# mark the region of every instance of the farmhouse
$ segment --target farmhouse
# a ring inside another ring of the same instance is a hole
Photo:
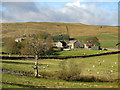
[[[92,46],[96,46],[93,44],[84,44],[84,48],[88,49],[92,47]]]
[[[69,50],[79,48],[84,48],[84,46],[80,41],[76,40],[71,40],[67,42],[64,41],[60,41],[53,44],[58,48],[62,48],[64,50]]]
[[[70,40],[67,44],[69,47],[69,49],[82,48],[85,46],[79,41],[77,40]]]
[[[101,49],[100,46],[96,46],[93,44],[84,44],[84,48],[94,50],[100,50]]]
[[[67,46],[66,42],[62,41],[58,41],[60,42],[56,42],[54,43],[57,48],[63,48],[67,47]]]

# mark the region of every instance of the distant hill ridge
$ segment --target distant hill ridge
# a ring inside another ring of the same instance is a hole
[[[3,38],[8,37],[12,37],[16,36],[16,37],[20,35],[26,34],[26,35],[35,33],[39,33],[41,31],[47,32],[52,35],[65,34],[67,34],[68,33],[66,27],[67,25],[69,33],[69,34],[71,38],[79,37],[84,36],[94,36],[112,34],[116,34],[117,36],[118,32],[118,27],[116,26],[112,26],[96,25],[87,25],[79,23],[69,23],[53,22],[26,22],[24,23],[2,23],[2,36]]]

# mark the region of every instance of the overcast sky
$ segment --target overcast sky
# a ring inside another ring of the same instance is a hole
[[[79,1],[67,2],[3,2],[2,5],[2,10],[0,10],[0,14],[2,11],[2,22],[31,22],[64,22],[77,23],[81,23],[91,25],[118,25],[118,2],[82,2],[78,0]]]

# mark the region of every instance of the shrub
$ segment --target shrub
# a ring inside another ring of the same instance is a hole
[[[77,78],[80,77],[81,71],[81,69],[77,67],[79,66],[72,61],[70,63],[67,67],[66,65],[66,61],[61,61],[60,65],[61,69],[58,73],[58,78],[61,79],[68,81],[76,81]]]

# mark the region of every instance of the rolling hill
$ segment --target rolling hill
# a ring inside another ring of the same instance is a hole
[[[20,35],[26,34],[26,35],[35,33],[39,33],[41,31],[47,32],[52,35],[63,34],[67,34],[67,32],[66,25],[67,25],[69,32],[70,37],[73,38],[82,39],[88,36],[97,36],[101,42],[101,40],[114,40],[116,40],[114,41],[118,40],[118,27],[116,26],[109,26],[93,25],[88,25],[77,23],[64,23],[42,22],[27,22],[23,23],[2,23],[2,38],[9,37],[20,37]]]

